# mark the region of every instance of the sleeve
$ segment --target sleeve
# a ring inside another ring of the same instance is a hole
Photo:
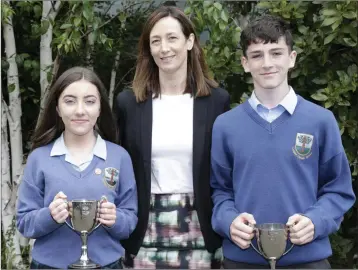
[[[306,211],[304,215],[311,219],[315,227],[314,239],[319,239],[324,238],[338,230],[343,218],[344,214],[351,208],[355,201],[355,196],[353,191],[351,173],[349,163],[342,144],[339,129],[333,114],[331,113],[329,124],[326,129],[323,138],[323,142],[320,146],[320,154],[319,179],[318,198],[317,202]]]
[[[116,221],[114,225],[110,227],[104,226],[104,227],[111,235],[113,237],[119,240],[127,239],[134,230],[137,224],[138,219],[137,216],[138,207],[137,192],[136,184],[131,160],[129,155],[125,150],[123,156],[122,156],[120,169],[118,190],[116,199],[113,201],[117,208],[116,213]]]
[[[230,232],[230,227],[233,221],[239,214],[235,207],[234,200],[234,193],[232,179],[232,174],[233,168],[231,154],[224,133],[223,125],[220,124],[221,117],[219,116],[215,122],[213,128],[211,158],[211,186],[213,190],[212,198],[214,205],[212,219],[212,225],[215,232],[224,237],[231,239]]]
[[[51,216],[49,208],[44,205],[44,176],[42,172],[38,167],[39,162],[34,155],[30,155],[28,158],[24,173],[23,179],[20,185],[19,190],[17,206],[17,218],[16,222],[18,230],[24,237],[36,239],[46,235],[63,225],[64,224],[58,224]]]

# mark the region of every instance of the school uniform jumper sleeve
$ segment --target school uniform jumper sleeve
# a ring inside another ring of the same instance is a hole
[[[349,163],[342,144],[339,129],[333,113],[329,112],[329,117],[323,123],[320,147],[320,155],[319,178],[318,199],[316,203],[307,209],[304,215],[311,219],[315,227],[314,239],[320,239],[324,238],[338,230],[343,219],[343,215],[351,208],[355,201],[355,196],[352,187],[352,181]]]
[[[213,189],[212,198],[214,205],[212,219],[213,230],[223,237],[231,239],[230,232],[230,227],[232,222],[239,214],[234,205],[234,196],[232,174],[233,166],[227,138],[225,132],[225,124],[222,120],[222,115],[216,119],[213,128],[212,137],[211,160],[211,186]]]
[[[40,157],[40,152],[35,150],[34,152],[29,155],[25,169],[23,179],[20,185],[18,197],[17,216],[16,221],[18,230],[24,237],[31,238],[38,238],[46,235],[63,225],[56,222],[51,216],[49,207],[44,207],[44,177],[43,173],[39,167]]]

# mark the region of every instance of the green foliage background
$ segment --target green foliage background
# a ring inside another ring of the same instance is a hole
[[[294,35],[295,49],[298,53],[296,66],[290,73],[289,82],[298,94],[333,111],[340,126],[343,143],[351,166],[353,186],[356,194],[358,189],[358,122],[357,65],[358,61],[357,40],[357,1],[351,1],[267,1],[251,2],[237,1],[222,1],[186,0],[185,11],[195,24],[197,33],[201,38],[206,58],[212,73],[222,86],[230,92],[233,107],[247,99],[253,88],[250,76],[244,72],[240,63],[242,52],[238,46],[240,38],[241,29],[250,17],[264,13],[280,15],[290,23]],[[94,68],[108,88],[113,61],[117,51],[121,52],[120,64],[117,70],[116,94],[128,85],[133,77],[136,58],[136,45],[145,19],[155,6],[154,2],[128,0],[119,7],[115,15],[99,11],[108,10],[112,2],[94,1],[72,1],[64,2],[55,21],[41,22],[42,1],[24,1],[14,2],[9,6],[2,4],[2,17],[3,23],[9,13],[14,15],[13,21],[17,50],[16,60],[19,66],[19,74],[23,114],[22,118],[24,153],[29,152],[29,139],[35,126],[39,109],[40,94],[39,75],[39,53],[40,35],[46,31],[49,23],[54,25],[53,55],[61,60],[58,74],[73,65],[89,65],[85,60],[86,44],[86,32],[93,31],[96,40],[92,56]],[[358,206],[357,202],[345,217],[340,229],[337,233],[331,236],[333,255],[330,259],[333,268],[358,268]],[[6,91],[6,72],[8,66],[2,49],[2,84],[4,99],[8,99],[7,93],[12,91],[11,87]],[[2,253],[2,267],[6,268],[7,261],[11,261],[11,249]],[[28,256],[28,248],[24,248],[24,257]],[[184,3],[178,1],[179,7]],[[3,252],[5,247],[2,242]]]

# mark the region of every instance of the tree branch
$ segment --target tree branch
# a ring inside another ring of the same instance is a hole
[[[48,85],[46,89],[45,90],[43,98],[46,98],[47,97],[47,93],[52,85],[57,75],[58,69],[59,71],[60,54],[57,54],[57,55],[54,61],[53,65],[52,76],[51,80]]]
[[[60,0],[56,2],[53,12],[53,18],[51,19],[53,19],[57,16],[61,3],[61,1]]]
[[[136,66],[133,66],[133,67],[126,72],[126,73],[120,80],[116,85],[113,91],[114,93],[118,87],[124,79],[130,72],[136,68]]]
[[[48,12],[45,18],[42,18],[42,20],[47,20],[50,16],[52,20],[54,20],[58,13],[60,5],[61,5],[61,0],[57,0],[54,6],[53,1],[51,1],[51,7]]]
[[[101,28],[106,25],[119,16],[120,13],[117,13],[117,14],[99,26],[96,30]],[[123,12],[134,6],[138,5],[139,4],[148,3],[151,1],[142,1],[144,2],[135,3],[128,6],[123,10]],[[82,38],[88,35],[95,30],[93,29],[92,29],[88,31],[79,38]]]
[[[116,1],[112,1],[107,9],[104,14],[104,18],[106,16],[110,9],[112,7],[115,2]]]

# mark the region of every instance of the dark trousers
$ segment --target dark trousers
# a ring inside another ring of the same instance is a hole
[[[58,269],[56,268],[42,264],[34,260],[33,259],[30,265],[30,269]],[[120,259],[112,263],[105,266],[101,267],[101,269],[123,269],[122,263],[122,259]]]
[[[308,263],[294,265],[282,266],[276,266],[277,269],[331,269],[330,263],[329,263],[327,259],[317,261]],[[243,263],[230,260],[226,258],[224,258],[223,263],[223,268],[226,269],[270,269],[270,265],[260,265]]]

